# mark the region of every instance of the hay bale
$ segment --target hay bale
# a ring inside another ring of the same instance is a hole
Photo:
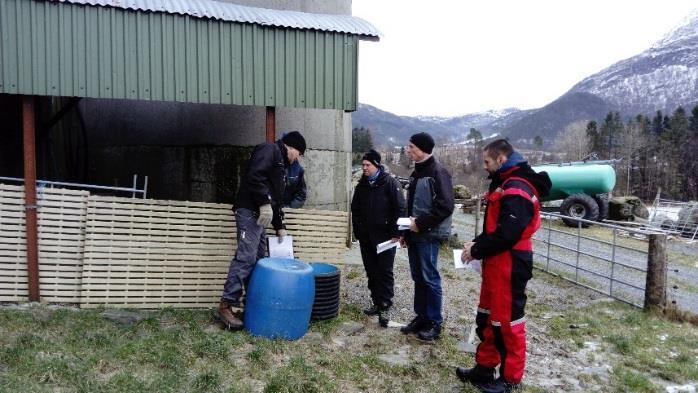
[[[687,223],[689,225],[693,226],[698,225],[698,202],[689,202],[688,204],[682,207],[678,214],[679,222],[683,223]]]
[[[649,218],[649,212],[645,205],[638,197],[632,196],[626,196],[624,197],[614,197],[609,200],[609,218],[613,220],[623,221],[624,220],[635,220],[636,218],[647,219]]]
[[[458,184],[460,185],[456,185],[453,187],[454,193],[454,197],[457,199],[470,199],[472,198],[472,194],[465,185],[462,185]]]

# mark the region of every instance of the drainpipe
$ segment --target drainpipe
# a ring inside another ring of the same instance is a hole
[[[275,106],[266,106],[266,143],[272,143],[276,140],[275,113]]]
[[[26,243],[28,286],[29,301],[36,302],[40,300],[38,259],[38,236],[37,213],[36,180],[35,139],[35,104],[34,97],[30,96],[22,96],[23,133],[24,161],[25,214],[26,226]]]

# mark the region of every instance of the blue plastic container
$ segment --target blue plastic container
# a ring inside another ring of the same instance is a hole
[[[293,340],[300,338],[307,332],[315,295],[315,284],[313,270],[307,263],[298,260],[282,258],[264,258],[258,261],[249,281],[244,317],[244,326],[252,335],[265,337],[273,339],[278,338]]]
[[[335,266],[330,264],[317,262],[311,262],[311,266],[313,270],[314,275],[321,278],[330,276],[334,277],[337,273],[339,269]]]

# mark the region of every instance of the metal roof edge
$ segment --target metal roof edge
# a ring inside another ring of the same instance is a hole
[[[66,3],[91,6],[108,7],[149,12],[160,12],[174,14],[186,15],[197,18],[208,18],[231,22],[236,22],[256,24],[264,26],[316,30],[351,34],[356,35],[361,39],[377,41],[382,37],[382,33],[373,25],[360,17],[348,15],[321,14],[296,11],[267,9],[211,0],[30,0],[34,1],[47,1],[55,3]]]

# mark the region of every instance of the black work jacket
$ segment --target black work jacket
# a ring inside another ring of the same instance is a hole
[[[271,204],[274,214],[272,222],[274,229],[284,229],[282,203],[286,180],[286,170],[289,166],[287,150],[283,143],[279,140],[274,143],[265,143],[255,146],[248,163],[247,170],[241,182],[234,208],[246,208],[259,214],[259,207],[265,204]]]
[[[353,230],[356,239],[363,242],[368,241],[376,244],[395,237],[399,237],[397,219],[405,215],[405,201],[400,183],[382,170],[377,179],[371,184],[366,176],[362,176],[355,189],[351,205]]]

